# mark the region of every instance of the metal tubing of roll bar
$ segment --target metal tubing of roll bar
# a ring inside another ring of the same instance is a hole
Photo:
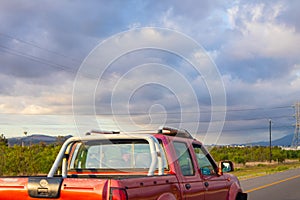
[[[163,175],[164,171],[163,167],[164,165],[161,157],[162,153],[162,149],[161,149],[158,141],[154,136],[146,134],[147,135],[141,135],[137,134],[127,135],[112,134],[110,135],[101,135],[90,137],[89,136],[83,137],[74,137],[70,138],[67,140],[65,142],[62,146],[53,164],[47,176],[48,177],[53,177],[59,166],[61,161],[65,158],[65,155],[70,144],[79,141],[88,141],[108,139],[125,139],[138,138],[147,140],[150,146],[151,160],[152,162],[148,171],[148,176],[153,176],[156,169],[156,166],[158,162],[158,167],[159,175]],[[63,163],[62,170],[62,177],[67,177],[67,164],[66,159]]]
[[[76,137],[72,137],[65,141],[65,142],[62,146],[52,166],[47,176],[48,177],[53,177],[60,164],[60,163],[63,159],[65,155],[65,153],[70,143],[71,144],[73,142],[77,141],[81,138]],[[64,169],[66,169],[66,166],[63,166],[61,167]],[[62,174],[63,177],[67,176],[65,175],[67,174]],[[66,173],[65,170],[62,170],[62,172]],[[65,162],[63,162],[64,165],[67,163]]]

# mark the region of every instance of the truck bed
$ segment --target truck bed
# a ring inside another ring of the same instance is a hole
[[[71,175],[70,177],[66,178],[57,177],[49,178],[41,176],[31,177],[12,177],[0,178],[0,199],[3,200],[40,199],[50,198],[63,199],[90,199],[88,200],[97,199],[107,199],[109,187],[120,187],[125,188],[129,198],[131,199],[139,199],[145,196],[146,193],[149,197],[154,198],[167,191],[175,191],[179,198],[180,194],[180,190],[177,179],[175,175],[155,176],[150,177],[145,175],[118,175],[110,174],[112,175],[105,174],[101,175],[97,174],[98,175]],[[142,189],[143,193],[140,193]]]

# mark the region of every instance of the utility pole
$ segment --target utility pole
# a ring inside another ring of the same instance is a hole
[[[297,151],[297,149],[299,145],[299,136],[300,120],[300,103],[298,102],[296,103],[295,103],[294,107],[295,111],[295,115],[294,116],[296,121],[295,126],[295,128],[293,140],[291,146],[292,147],[294,147]]]
[[[270,159],[269,161],[271,164],[272,160],[272,121],[273,120],[269,119],[269,145],[270,153],[269,157]]]

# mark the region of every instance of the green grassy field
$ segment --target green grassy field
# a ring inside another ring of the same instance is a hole
[[[299,168],[300,168],[300,162],[295,160],[295,161],[288,162],[284,163],[257,163],[249,163],[243,166],[236,166],[235,171],[231,173],[235,175],[238,177],[238,178],[242,180],[243,179],[254,178],[252,177],[262,176],[279,172],[292,169]]]

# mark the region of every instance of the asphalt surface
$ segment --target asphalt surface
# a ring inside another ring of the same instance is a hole
[[[295,169],[281,172],[274,174],[240,181],[242,186],[243,190],[248,193],[248,200],[300,200],[300,169]]]

